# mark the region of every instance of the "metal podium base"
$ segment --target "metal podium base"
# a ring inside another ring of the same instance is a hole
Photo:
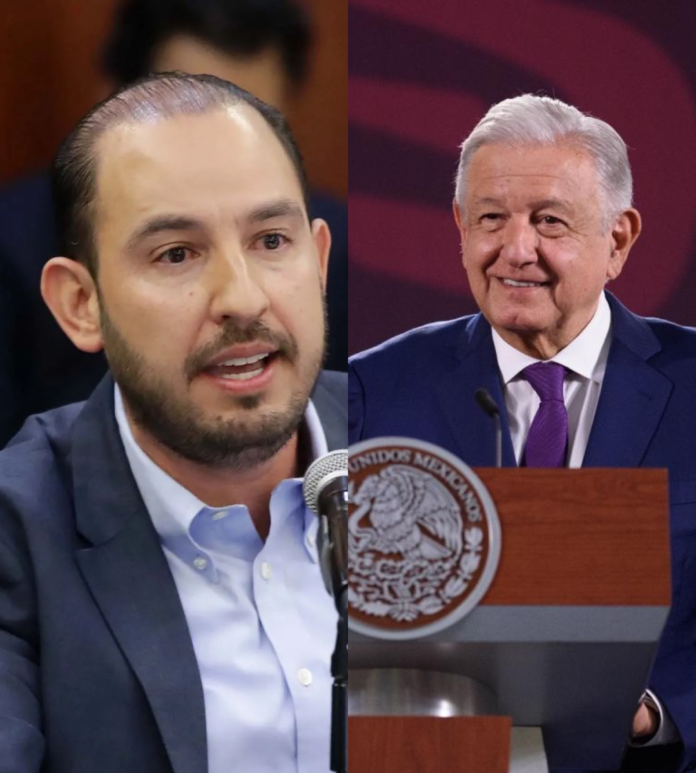
[[[496,696],[484,685],[466,676],[456,674],[410,669],[387,669],[357,669],[349,671],[349,714],[366,716],[413,715],[448,717],[498,714]]]

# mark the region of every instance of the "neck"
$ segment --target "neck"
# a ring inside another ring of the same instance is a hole
[[[270,516],[269,505],[272,492],[280,482],[296,475],[298,466],[298,437],[297,433],[269,460],[245,469],[206,466],[183,457],[159,442],[134,422],[126,406],[124,406],[131,430],[136,441],[145,454],[161,469],[209,507],[222,507],[233,504],[244,504],[248,509],[252,520],[261,538],[265,540],[270,530]]]
[[[495,326],[496,331],[504,341],[517,350],[533,358],[540,360],[549,360],[565,348],[580,335],[594,318],[597,310],[596,305],[587,319],[572,326],[565,326],[550,330],[542,331],[530,331],[512,330]]]
[[[531,335],[527,336],[519,333],[497,328],[497,331],[503,340],[511,346],[526,355],[535,359],[542,360],[546,360],[550,359],[563,349],[572,339],[566,342],[560,341],[556,341],[546,336]]]

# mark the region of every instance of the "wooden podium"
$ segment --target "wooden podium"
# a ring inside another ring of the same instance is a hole
[[[447,718],[394,716],[390,717],[352,717],[349,721],[349,769],[361,773],[384,773],[389,770],[404,773],[438,773],[464,771],[475,773],[507,773],[509,766],[509,754],[511,722],[509,717],[457,717]]]
[[[386,642],[350,632],[350,669],[399,668],[467,675],[497,695],[497,717],[450,718],[402,716],[398,705],[391,706],[387,716],[351,716],[349,720],[349,764],[354,773],[456,771],[488,773],[508,770],[509,724],[542,727],[549,767],[619,769],[636,705],[644,687],[670,604],[668,484],[666,470],[592,469],[562,470],[520,469],[481,469],[476,471],[494,499],[502,525],[502,550],[498,572],[486,596],[474,611],[451,628],[426,638],[402,642]]]

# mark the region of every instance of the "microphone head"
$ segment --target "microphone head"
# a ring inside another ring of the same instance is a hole
[[[316,514],[319,510],[318,503],[323,490],[330,482],[339,477],[348,475],[348,451],[343,449],[331,452],[314,461],[310,466],[305,474],[303,486],[303,495],[308,508]]]
[[[475,393],[475,398],[480,407],[492,418],[499,415],[499,409],[496,403],[493,399],[488,391],[484,388],[478,388]]]

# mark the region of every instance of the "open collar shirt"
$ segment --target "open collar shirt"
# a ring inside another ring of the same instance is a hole
[[[158,534],[183,606],[198,664],[204,694],[209,773],[239,771],[259,773],[328,773],[330,765],[331,686],[330,661],[335,644],[337,617],[333,602],[323,585],[316,550],[317,519],[304,504],[301,477],[282,481],[273,491],[270,502],[270,531],[265,544],[259,537],[246,506],[237,502],[217,509],[206,505],[162,470],[138,447],[126,416],[120,391],[115,387],[115,412],[119,431],[135,481]],[[310,401],[304,418],[310,440],[313,459],[327,453],[326,439],[317,412]]]

